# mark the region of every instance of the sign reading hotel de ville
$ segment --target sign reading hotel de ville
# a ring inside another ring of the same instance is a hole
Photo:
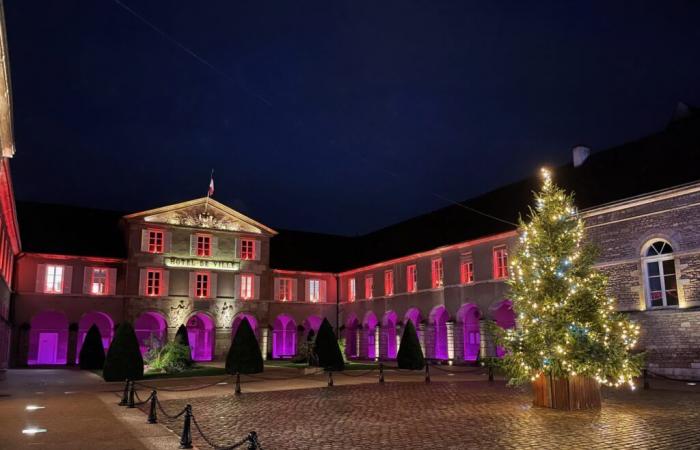
[[[217,260],[207,260],[192,258],[169,257],[165,257],[164,262],[167,267],[193,269],[205,269],[225,271],[238,271],[240,267],[238,262]]]

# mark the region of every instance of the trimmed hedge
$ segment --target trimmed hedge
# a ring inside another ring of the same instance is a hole
[[[337,371],[344,370],[344,360],[333,329],[328,320],[324,318],[315,340],[313,349],[318,361],[318,365],[328,371]]]
[[[141,354],[137,337],[131,323],[125,321],[117,328],[115,337],[111,344],[106,357],[103,372],[103,378],[107,381],[122,381],[128,379],[136,380],[143,377],[144,368],[143,359]]]
[[[105,354],[101,334],[98,327],[94,324],[89,328],[79,354],[79,367],[83,370],[99,370],[103,369],[105,362]]]
[[[402,369],[419,370],[424,368],[425,364],[424,356],[421,348],[415,328],[411,320],[407,320],[401,340],[399,350],[397,356],[397,361],[398,367]]]
[[[261,351],[256,337],[249,323],[247,318],[243,318],[236,332],[226,358],[226,369],[227,373],[234,374],[238,373],[243,374],[253,374],[263,372],[263,361]]]
[[[178,329],[175,336],[174,342],[180,345],[188,346],[189,348],[189,345],[190,347],[188,334],[186,326],[183,323]]]

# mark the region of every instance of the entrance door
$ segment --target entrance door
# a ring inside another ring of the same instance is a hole
[[[39,345],[37,361],[38,364],[56,364],[58,345],[58,332],[41,332],[39,335]]]

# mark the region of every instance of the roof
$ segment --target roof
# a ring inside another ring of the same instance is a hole
[[[353,237],[285,230],[272,238],[270,267],[277,269],[339,272],[441,247],[513,230],[519,216],[525,214],[532,201],[532,192],[538,189],[541,181],[537,175],[496,189],[463,202],[430,212],[358,237]],[[579,168],[569,163],[554,169],[553,178],[560,186],[575,193],[577,206],[583,209],[618,201],[700,180],[700,166],[697,162],[700,151],[700,114],[690,106],[681,118],[676,117],[665,130],[647,137],[606,150],[592,153]],[[124,213],[58,205],[18,202],[17,207],[24,250],[32,252],[57,253],[91,256],[124,257],[126,252],[119,222]],[[503,220],[499,221],[473,211],[475,210]],[[57,226],[45,226],[47,219]]]
[[[125,258],[127,254],[125,238],[120,226],[120,219],[124,214],[120,212],[80,207],[33,202],[17,201],[16,205],[19,224],[22,237],[22,250],[31,253],[43,253],[82,256],[94,256],[120,258]]]

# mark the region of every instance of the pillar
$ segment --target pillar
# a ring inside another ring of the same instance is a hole
[[[479,322],[480,342],[480,360],[489,357],[496,357],[496,348],[493,336],[489,329],[489,322],[494,322],[490,320],[481,318]]]
[[[259,343],[262,355],[263,361],[267,360],[268,351],[269,335],[269,330],[266,326],[260,328],[260,334],[261,334]]]
[[[369,330],[363,326],[358,331],[358,336],[360,337],[359,341],[358,352],[358,357],[361,359],[367,359],[368,357],[367,345],[368,341],[367,337]]]
[[[355,329],[355,337],[356,343],[354,357],[359,359],[361,350],[362,334],[362,329],[363,328],[359,327]]]
[[[374,342],[375,350],[374,355],[375,353],[375,360],[378,360],[380,356],[380,348],[381,328],[379,324],[375,326],[374,333],[375,338]]]
[[[66,365],[76,365],[79,353],[79,351],[77,348],[78,333],[79,325],[76,323],[71,323],[69,326],[69,330],[67,346],[67,354]]]
[[[425,336],[426,327],[424,323],[420,323],[418,329],[418,337],[419,341],[423,354],[427,357],[426,351],[426,347]]]
[[[453,322],[453,358],[455,362],[462,362],[465,360],[464,349],[464,325],[460,322]]]
[[[454,325],[455,325],[453,321],[446,322],[447,346],[447,355],[449,361],[455,361],[455,348],[454,329]]]
[[[397,356],[400,346],[400,344],[402,335],[402,331],[401,326],[397,325],[396,328],[395,332],[396,346],[396,350]]]

